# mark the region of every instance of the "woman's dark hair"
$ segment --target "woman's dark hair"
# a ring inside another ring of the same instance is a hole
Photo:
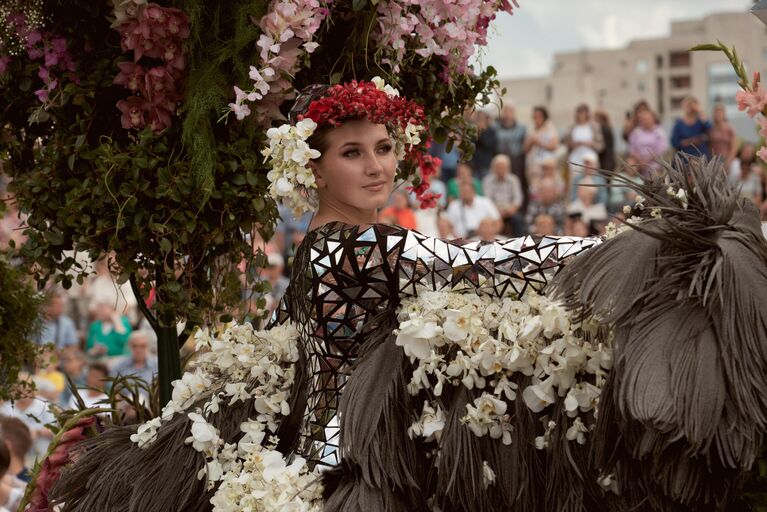
[[[0,475],[4,475],[7,471],[10,465],[11,459],[10,452],[6,444],[4,437],[0,434]]]
[[[738,150],[737,155],[738,159],[741,161],[741,165],[744,163],[743,158],[744,153],[746,148],[749,147],[751,150],[750,160],[744,162],[750,165],[756,161],[756,146],[752,143],[747,141],[743,142]]]
[[[597,122],[603,125],[607,125],[608,126],[610,125],[610,121],[609,116],[606,111],[602,110],[598,110],[594,112],[594,117]]]
[[[542,106],[537,106],[533,107],[533,112],[537,112],[541,114],[544,120],[544,122],[548,120],[549,120],[549,113],[546,107]]]
[[[14,453],[18,458],[23,459],[27,453],[32,448],[33,442],[31,434],[28,426],[22,421],[15,417],[0,416],[0,444],[4,444],[2,440],[7,440],[11,447]]]

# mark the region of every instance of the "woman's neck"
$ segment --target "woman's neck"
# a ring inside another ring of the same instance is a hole
[[[312,219],[310,227],[312,229],[330,222],[337,221],[355,225],[373,224],[377,222],[377,209],[364,210],[353,208],[343,208],[337,205],[329,204],[321,202],[317,212]]]

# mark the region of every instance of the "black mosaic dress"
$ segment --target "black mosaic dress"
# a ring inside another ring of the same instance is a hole
[[[300,331],[307,357],[307,397],[301,432],[294,451],[314,464],[333,466],[338,464],[339,424],[337,413],[340,397],[359,347],[378,326],[375,319],[397,308],[401,298],[415,295],[420,287],[438,291],[474,292],[498,297],[523,295],[528,288],[541,290],[567,259],[599,243],[597,238],[555,237],[523,237],[490,243],[451,241],[431,237],[397,226],[375,224],[368,227],[332,222],[309,231],[296,253],[289,292],[277,313],[277,321],[292,320]]]

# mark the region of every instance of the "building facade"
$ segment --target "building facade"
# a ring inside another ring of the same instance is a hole
[[[758,138],[753,122],[737,110],[735,94],[739,89],[734,71],[724,55],[718,52],[688,52],[689,48],[699,44],[720,41],[736,48],[750,72],[767,69],[767,28],[752,13],[715,13],[702,19],[672,22],[670,36],[632,41],[624,49],[586,50],[555,54],[551,74],[542,77],[502,80],[502,85],[507,91],[504,99],[516,105],[520,119],[529,120],[533,106],[542,105],[547,107],[556,126],[562,132],[572,124],[575,106],[582,103],[607,112],[615,128],[619,130],[627,113],[638,100],[646,100],[668,127],[679,114],[682,101],[688,94],[697,97],[708,116],[716,102],[723,102],[740,138],[754,141]]]

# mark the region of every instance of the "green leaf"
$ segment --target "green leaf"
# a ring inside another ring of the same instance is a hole
[[[362,11],[366,6],[368,2],[368,0],[353,0],[352,3],[352,7],[354,11]]]
[[[721,46],[708,43],[710,44],[702,44],[694,46],[689,49],[689,51],[722,51],[722,50]]]
[[[160,241],[160,248],[163,253],[170,253],[172,249],[172,245],[170,241],[166,238],[162,238]]]
[[[70,171],[73,171],[76,157],[76,155],[74,153],[69,156],[67,161],[67,165]]]

